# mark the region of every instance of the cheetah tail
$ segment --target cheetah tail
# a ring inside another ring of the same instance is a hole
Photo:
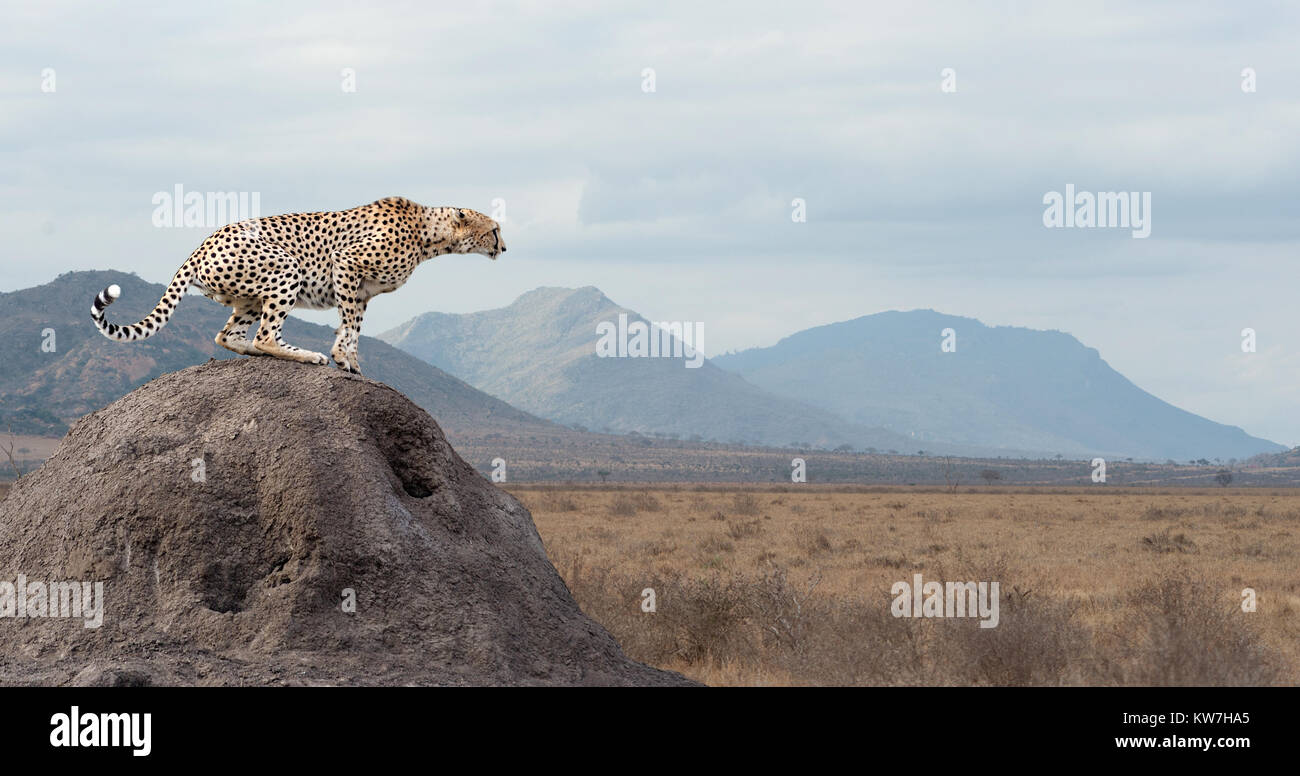
[[[192,276],[189,261],[177,271],[155,309],[141,321],[132,325],[120,326],[105,322],[104,309],[118,299],[121,293],[120,287],[115,284],[108,287],[98,294],[92,303],[91,317],[95,325],[104,336],[115,341],[133,341],[146,339],[159,331],[165,326],[189,285]]]

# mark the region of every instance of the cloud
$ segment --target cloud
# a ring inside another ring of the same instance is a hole
[[[265,213],[351,207],[389,194],[486,209],[498,197],[507,203],[511,254],[496,267],[449,260],[417,272],[410,288],[374,305],[367,322],[378,330],[424,310],[505,305],[528,285],[597,285],[619,302],[662,317],[711,321],[710,340],[728,348],[763,344],[795,329],[891,308],[927,306],[992,322],[1072,330],[1141,386],[1212,417],[1282,441],[1299,441],[1294,343],[1263,367],[1224,379],[1223,354],[1198,328],[1258,319],[1283,328],[1297,278],[1300,82],[1296,13],[1287,5],[1146,4],[1119,9],[1062,4],[1002,7],[954,2],[925,4],[670,3],[619,8],[583,2],[361,5],[331,2],[180,4],[134,13],[86,1],[11,8],[0,43],[0,225],[8,239],[0,260],[0,289],[35,285],[66,269],[112,266],[164,281],[208,230],[151,228],[152,195],[179,183],[198,191],[259,191]],[[1152,191],[1155,217],[1151,239],[1136,242],[1119,230],[1044,230],[1041,197],[1069,183],[1088,191]],[[807,201],[808,223],[791,222],[791,200]],[[940,91],[941,69],[956,70],[957,92]],[[57,92],[40,91],[42,68],[57,72]],[[1257,72],[1257,93],[1240,89],[1246,67]],[[356,92],[342,90],[343,68],[356,72]],[[655,92],[641,90],[644,68],[655,69]]]

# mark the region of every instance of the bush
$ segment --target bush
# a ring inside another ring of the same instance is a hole
[[[762,522],[758,519],[751,521],[729,523],[727,531],[728,536],[736,540],[755,537],[759,535],[762,529]]]
[[[1185,573],[1177,577],[1149,583],[1130,595],[1134,610],[1123,626],[1130,638],[1119,678],[1123,683],[1165,686],[1177,685],[1224,686],[1273,684],[1280,675],[1280,658],[1261,644],[1258,634],[1247,620],[1251,615],[1242,612],[1237,601],[1216,595],[1215,588],[1201,578]]]
[[[920,619],[892,617],[889,596],[854,599],[820,594],[816,572],[794,580],[785,568],[770,564],[756,574],[734,573],[691,577],[679,572],[656,571],[633,575],[583,567],[580,556],[556,564],[583,610],[607,628],[633,659],[667,667],[744,666],[769,674],[781,672],[797,685],[986,685],[1009,686],[1080,685],[1251,685],[1277,683],[1283,675],[1281,657],[1267,650],[1241,611],[1202,580],[1184,577],[1150,582],[1129,595],[1129,615],[1100,633],[1083,623],[1077,602],[1022,592],[1004,566],[935,570],[934,579],[1000,580],[999,625],[980,629],[978,619]],[[655,590],[657,611],[652,614],[641,611],[643,589]]]
[[[1171,534],[1171,529],[1167,528],[1157,533],[1143,538],[1142,541],[1144,548],[1159,553],[1184,553],[1196,551],[1196,544],[1183,533]]]
[[[631,517],[637,515],[638,505],[637,500],[627,493],[619,492],[613,499],[609,507],[609,514],[616,517]]]

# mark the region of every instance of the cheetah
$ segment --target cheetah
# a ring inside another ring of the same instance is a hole
[[[292,309],[339,309],[340,320],[331,354],[338,368],[360,374],[358,346],[361,324],[370,298],[399,289],[421,262],[442,254],[482,254],[494,260],[506,250],[498,222],[479,212],[455,207],[426,207],[397,196],[343,211],[290,214],[245,220],[224,226],[205,239],[175,274],[155,309],[137,324],[118,326],[105,321],[104,310],[120,296],[120,286],[108,286],[92,303],[91,316],[98,330],[110,340],[126,342],[146,339],[163,329],[188,288],[193,285],[206,296],[232,309],[232,315],[215,340],[222,347],[243,355],[268,355],[309,364],[327,365],[327,356],[284,343],[281,332],[284,320]],[[254,322],[259,322],[255,337],[250,341],[247,333]]]

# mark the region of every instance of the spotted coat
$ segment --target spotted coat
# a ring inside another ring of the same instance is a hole
[[[369,299],[401,287],[420,263],[438,255],[478,253],[494,259],[506,250],[497,221],[470,209],[422,206],[404,198],[392,197],[348,210],[271,216],[232,223],[210,234],[178,270],[155,309],[139,323],[119,326],[106,322],[103,310],[120,296],[120,288],[110,285],[92,303],[91,316],[101,334],[116,341],[143,340],[162,330],[190,285],[199,289],[206,296],[232,308],[232,315],[216,339],[217,344],[242,355],[269,355],[312,364],[328,364],[327,356],[285,344],[282,338],[283,321],[293,308],[339,309],[341,322],[330,354],[339,367],[355,373],[361,371],[357,350],[361,324]],[[255,321],[259,326],[252,341],[247,334]]]

